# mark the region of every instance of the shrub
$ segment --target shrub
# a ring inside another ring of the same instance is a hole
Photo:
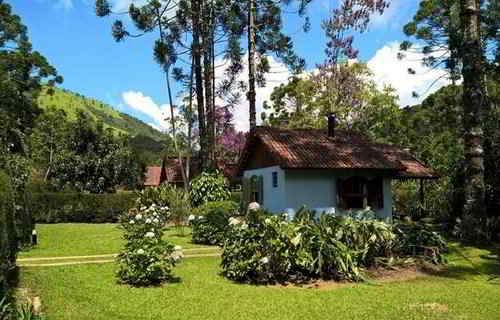
[[[204,172],[193,180],[191,183],[191,191],[190,196],[192,205],[196,207],[201,205],[207,202],[216,201],[222,201],[229,200],[231,195],[229,187],[226,178],[217,171],[213,173]]]
[[[232,191],[231,193],[230,200],[238,204],[240,204],[242,201],[242,191]]]
[[[447,249],[446,241],[436,232],[430,230],[423,225],[418,223],[407,222],[405,223],[399,223],[394,226],[394,230],[398,238],[398,245],[395,249],[398,254],[403,255],[419,256],[434,263],[445,263],[446,260],[443,254]]]
[[[32,195],[32,200],[30,205],[34,220],[38,223],[92,223],[117,222],[121,213],[126,212],[133,207],[137,196],[133,193],[129,192],[120,192],[122,193],[104,194],[66,193],[36,193]]]
[[[191,211],[191,206],[190,202],[189,193],[184,191],[183,189],[172,186],[166,186],[167,194],[166,198],[170,209],[170,220],[176,227],[180,228],[180,231],[183,235],[183,228]]]
[[[218,245],[222,245],[224,241],[224,236],[229,227],[229,218],[237,214],[238,204],[231,201],[224,201],[220,202],[208,202],[192,211],[199,215],[193,215],[190,222],[192,226],[192,241],[197,244]]]
[[[369,266],[377,255],[386,253],[386,248],[391,248],[394,237],[389,225],[379,221],[360,221],[347,217],[322,216],[318,223],[309,215],[302,214],[300,218],[288,223],[283,217],[261,215],[257,214],[253,216],[251,226],[233,221],[227,234],[222,256],[222,263],[223,273],[226,277],[238,281],[261,283],[280,281],[285,281],[302,277],[311,278],[341,279],[357,281],[362,279],[360,267]]]
[[[208,202],[192,210],[193,215],[198,216],[204,216],[210,212],[215,210],[219,210],[224,212],[232,216],[235,215],[239,215],[239,207],[238,203],[231,201],[214,201],[212,202]]]
[[[120,227],[124,230],[125,248],[118,256],[119,269],[117,273],[119,282],[137,286],[145,286],[160,283],[171,279],[171,270],[182,256],[181,252],[176,252],[175,247],[170,243],[163,239],[163,227],[169,215],[168,207],[160,207],[153,204],[149,207],[141,207],[138,209],[132,209],[127,213],[122,214],[120,218]]]
[[[417,255],[436,263],[444,262],[442,253],[447,244],[439,235],[420,226],[405,227],[395,226],[373,219],[358,219],[348,216],[335,216],[323,215],[317,220],[311,212],[300,212],[294,221],[288,222],[285,216],[268,216],[257,212],[247,217],[247,223],[232,219],[226,233],[221,264],[224,276],[235,281],[258,283],[280,282],[306,278],[316,278],[357,281],[363,280],[362,269],[374,266],[383,258]]]
[[[15,266],[16,255],[18,249],[17,236],[15,226],[13,191],[10,182],[10,178],[2,171],[0,171],[0,297],[5,297],[9,290],[9,274]]]

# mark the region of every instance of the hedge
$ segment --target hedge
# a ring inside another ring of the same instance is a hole
[[[15,213],[13,193],[9,177],[4,172],[0,171],[0,299],[6,295],[9,290],[9,273],[14,269],[17,251],[18,250],[17,235],[15,227]]]
[[[31,208],[35,222],[40,223],[94,223],[117,222],[121,212],[126,211],[132,208],[137,197],[134,192],[120,192],[122,193],[105,194],[67,193],[36,193],[32,194],[32,201]]]

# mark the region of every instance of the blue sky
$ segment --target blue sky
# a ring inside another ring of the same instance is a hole
[[[42,53],[64,78],[62,87],[103,101],[122,111],[133,115],[154,126],[163,128],[167,125],[161,119],[167,103],[164,75],[152,58],[152,46],[157,34],[117,43],[111,38],[111,24],[115,18],[99,18],[94,15],[93,0],[6,0],[27,26],[34,49]],[[396,61],[397,43],[405,39],[401,30],[404,24],[410,20],[416,9],[418,1],[393,0],[392,5],[383,16],[374,17],[368,32],[355,37],[355,46],[360,49],[360,60],[367,62],[374,72],[374,78],[379,85],[389,84],[395,87],[400,97],[401,105],[418,103],[410,97],[413,90],[429,93],[436,90],[446,82],[439,82],[428,92],[425,87],[437,76],[435,71],[426,70],[418,61],[421,56],[414,54],[406,62]],[[308,10],[312,25],[311,31],[305,35],[301,30],[301,19],[289,13],[285,17],[285,30],[292,36],[297,53],[306,58],[308,70],[311,70],[324,59],[325,36],[320,26],[322,20],[326,18],[329,10],[337,5],[337,0],[313,0]],[[268,78],[268,86],[257,91],[258,108],[269,95],[273,86],[285,82],[289,74],[279,61],[271,58],[272,73]],[[247,102],[243,100],[241,105],[235,111],[237,126],[241,129],[246,129],[248,120]],[[127,8],[132,0],[110,0],[115,9]],[[409,79],[406,70],[410,65],[417,70],[418,74]]]

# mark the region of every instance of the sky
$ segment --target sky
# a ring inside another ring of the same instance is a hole
[[[128,17],[124,15],[101,18],[95,16],[94,0],[3,0],[12,6],[15,13],[21,16],[23,23],[27,25],[34,50],[40,51],[64,78],[63,88],[103,101],[118,110],[136,117],[156,128],[164,130],[169,126],[164,119],[168,108],[168,99],[164,74],[153,58],[153,44],[158,34],[151,34],[117,43],[111,37],[111,24],[117,18],[123,19],[126,26],[133,28]],[[391,5],[382,16],[373,16],[367,33],[355,36],[354,46],[360,50],[359,60],[366,62],[373,73],[373,78],[378,86],[391,85],[396,89],[401,107],[418,103],[447,83],[445,79],[434,82],[442,75],[442,71],[429,69],[421,65],[421,54],[409,53],[403,61],[397,59],[399,43],[407,39],[401,30],[416,12],[418,1],[392,0]],[[328,17],[329,11],[337,6],[339,0],[312,0],[306,12],[311,20],[311,30],[305,34],[301,29],[303,19],[291,13],[284,13],[284,30],[293,38],[295,51],[306,60],[308,72],[314,70],[324,59],[325,37],[320,22]],[[275,57],[270,56],[271,72],[266,76],[267,87],[257,89],[257,114],[259,119],[263,102],[268,99],[274,87],[287,82],[290,74],[284,65]],[[236,128],[244,131],[248,130],[248,102],[243,99],[234,111]],[[115,12],[124,11],[133,0],[109,0]],[[173,90],[177,101],[181,99],[178,86],[174,84]],[[215,72],[218,78],[222,78],[222,67]],[[408,75],[408,67],[417,71],[415,75]],[[239,80],[247,80],[246,68]],[[413,90],[420,94],[419,98],[412,98]],[[139,3],[146,0],[134,0]]]

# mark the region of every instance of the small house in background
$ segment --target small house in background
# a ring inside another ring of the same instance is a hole
[[[256,127],[250,134],[239,162],[238,174],[243,177],[243,193],[246,201],[256,201],[264,208],[273,212],[295,211],[303,206],[320,212],[334,212],[338,214],[349,209],[361,209],[369,207],[381,218],[392,218],[392,200],[391,179],[433,179],[439,177],[434,171],[421,163],[408,152],[396,146],[371,142],[368,138],[350,131],[336,130],[330,118],[328,130],[310,129],[283,129],[267,127]]]
[[[183,181],[180,164],[177,157],[165,157],[162,162],[162,167],[146,167],[146,170],[143,184],[145,187],[150,186],[157,186],[164,183],[168,183],[173,184],[179,187],[183,187]],[[228,180],[231,185],[234,186],[241,183],[236,174],[238,168],[237,164],[231,164],[219,163],[220,170]],[[195,157],[190,159],[190,180],[197,176],[201,173],[199,158]],[[186,157],[183,160],[183,165],[185,166]]]

